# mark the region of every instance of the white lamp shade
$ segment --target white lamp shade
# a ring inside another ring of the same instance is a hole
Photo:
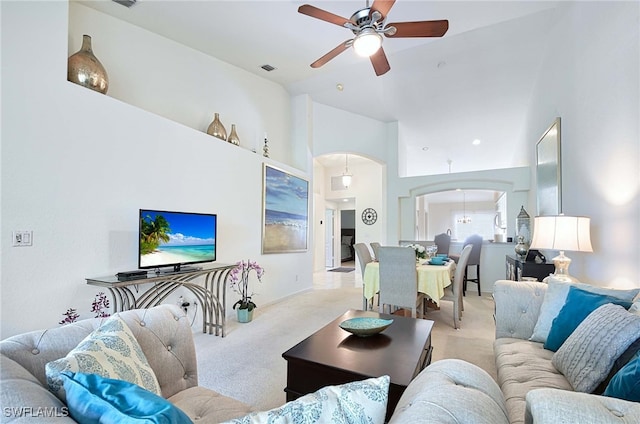
[[[382,37],[371,28],[365,28],[361,33],[357,35],[353,43],[353,47],[356,53],[360,56],[365,57],[369,57],[373,55],[381,47],[382,41]]]
[[[556,216],[543,216],[535,217],[534,224],[534,233],[530,248],[535,249],[549,249],[565,251],[593,252],[590,237],[590,218],[586,217],[580,217],[560,215]]]

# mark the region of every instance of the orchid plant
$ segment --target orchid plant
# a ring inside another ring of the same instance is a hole
[[[241,299],[236,302],[233,306],[235,310],[237,306],[240,309],[247,309],[251,311],[258,306],[252,301],[252,297],[255,293],[253,292],[249,293],[249,276],[251,271],[254,270],[259,282],[264,274],[264,270],[257,262],[248,260],[247,261],[241,260],[236,265],[230,272],[230,280],[232,289],[241,296]]]
[[[426,249],[423,245],[419,244],[411,244],[406,247],[412,248],[415,251],[416,259],[425,259],[427,255]]]

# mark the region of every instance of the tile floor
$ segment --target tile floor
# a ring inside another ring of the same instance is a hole
[[[362,277],[359,271],[355,269],[351,272],[331,272],[327,270],[314,273],[313,276],[313,289],[317,290],[328,289],[352,287],[362,287]],[[345,262],[341,263],[340,267],[348,267],[355,268],[355,261]]]

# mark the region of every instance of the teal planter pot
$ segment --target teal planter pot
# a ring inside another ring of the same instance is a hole
[[[253,317],[253,310],[254,309],[250,310],[248,308],[244,309],[237,309],[237,316],[238,322],[243,323],[247,323],[252,321]]]

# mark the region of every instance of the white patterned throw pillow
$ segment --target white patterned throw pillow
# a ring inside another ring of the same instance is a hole
[[[640,316],[630,313],[621,306],[609,303],[599,307],[586,317],[555,353],[552,358],[552,363],[567,379],[576,391],[588,393],[592,393],[607,376],[617,358],[636,340],[640,337]]]
[[[325,387],[311,394],[305,395],[278,408],[263,412],[255,412],[240,418],[231,420],[223,424],[286,424],[303,423],[307,424],[334,423],[355,424],[366,423],[373,424],[384,424],[387,404],[390,379],[388,375],[349,383],[341,385]]]
[[[103,377],[126,381],[135,384],[160,396],[161,392],[157,379],[138,343],[128,326],[118,315],[111,317],[89,335],[65,357],[46,364],[45,370],[49,387],[62,401],[66,400],[63,381],[59,373],[67,371],[99,375]]]

